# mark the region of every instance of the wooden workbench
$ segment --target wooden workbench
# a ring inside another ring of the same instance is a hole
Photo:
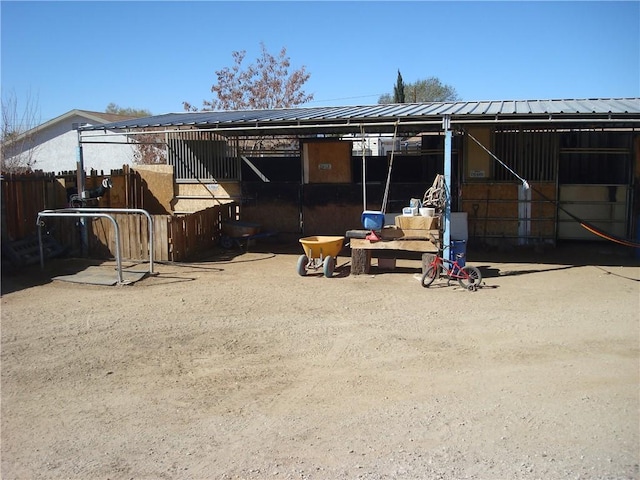
[[[349,243],[351,250],[351,275],[368,274],[370,270],[371,254],[373,250],[392,250],[418,252],[432,254],[437,254],[438,250],[437,245],[433,243],[432,239],[439,239],[439,230],[406,230],[396,227],[385,227],[379,234],[380,240],[376,241],[368,240],[364,238],[370,231],[354,230],[347,232]]]

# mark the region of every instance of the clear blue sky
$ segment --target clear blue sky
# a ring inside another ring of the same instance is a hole
[[[392,93],[399,69],[406,83],[434,76],[455,88],[461,99],[469,101],[640,96],[640,1],[536,2],[323,1],[255,2],[184,1],[180,2],[19,2],[1,1],[1,77],[3,98],[13,92],[21,107],[29,95],[37,104],[42,123],[75,108],[102,112],[111,101],[121,106],[150,110],[154,114],[182,111],[182,100],[200,107],[203,99],[212,99],[210,87],[216,80],[215,71],[233,64],[232,51],[247,50],[246,63],[255,61],[262,41],[274,56],[284,46],[294,69],[304,65],[311,76],[304,89],[315,96],[310,106],[375,104],[382,93]]]

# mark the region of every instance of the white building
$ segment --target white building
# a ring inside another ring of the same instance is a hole
[[[365,155],[376,156],[388,156],[393,150],[396,153],[405,153],[409,151],[420,150],[420,138],[405,139],[397,138],[394,139],[392,135],[365,135],[364,137],[356,135],[346,135],[341,138],[352,141],[353,145],[353,156],[362,156],[363,145],[365,149]]]
[[[22,150],[15,153],[30,159],[31,169],[57,173],[76,170],[77,166],[78,138],[77,129],[81,126],[103,124],[132,118],[133,117],[99,112],[94,112],[75,109],[42,124],[24,133],[20,136],[26,139],[21,142]],[[134,146],[121,145],[128,140],[125,135],[105,135],[104,138],[95,138],[101,142],[94,145],[83,143],[83,158],[84,168],[87,173],[92,169],[107,173],[114,169],[121,169],[124,164],[131,165],[134,159]]]

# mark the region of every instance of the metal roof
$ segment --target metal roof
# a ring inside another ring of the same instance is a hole
[[[445,115],[449,115],[452,124],[476,123],[512,123],[531,122],[545,123],[598,122],[637,127],[640,122],[640,98],[599,98],[593,99],[538,100],[410,103],[361,106],[303,107],[283,109],[232,111],[212,111],[173,113],[84,127],[82,131],[100,130],[171,129],[190,127],[224,132],[228,134],[254,134],[258,131],[276,134],[293,133],[335,133],[358,132],[362,127],[368,132],[393,131],[397,122],[400,132],[416,131],[426,127],[439,128]]]

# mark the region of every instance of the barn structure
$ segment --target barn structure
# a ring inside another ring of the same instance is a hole
[[[640,196],[640,98],[601,98],[597,99],[455,102],[233,111],[175,113],[84,127],[79,130],[79,147],[108,141],[111,134],[126,134],[132,143],[141,135],[166,149],[166,158],[172,169],[175,187],[170,204],[174,214],[191,212],[221,203],[236,201],[241,207],[241,219],[261,223],[265,228],[295,237],[310,235],[343,235],[348,229],[359,228],[363,209],[379,210],[386,196],[386,213],[400,212],[414,198],[421,199],[438,174],[446,174],[451,194],[451,211],[466,213],[469,240],[487,244],[544,242],[552,244],[564,240],[596,240],[600,238],[580,227],[579,218],[614,237],[637,239]],[[376,137],[395,146],[381,153],[362,147]]]

